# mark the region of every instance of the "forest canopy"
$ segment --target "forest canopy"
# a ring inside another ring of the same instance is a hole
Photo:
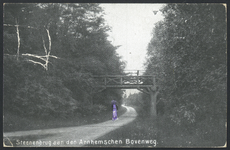
[[[164,104],[164,117],[160,118],[163,124],[170,124],[170,122],[187,130],[194,129],[199,129],[199,135],[204,137],[204,133],[211,136],[211,133],[215,133],[215,135],[221,139],[225,133],[225,128],[227,108],[227,46],[226,6],[219,4],[166,4],[161,10],[161,11],[165,19],[157,23],[152,32],[152,38],[148,45],[146,65],[146,74],[156,75],[157,85],[159,89],[158,103]],[[201,127],[206,127],[203,131]],[[143,96],[147,99],[149,97]]]
[[[3,75],[4,79],[4,113],[12,113],[24,116],[43,116],[52,117],[59,116],[64,117],[74,115],[88,113],[93,113],[106,110],[112,99],[120,100],[123,92],[120,90],[114,90],[97,93],[94,87],[95,83],[92,75],[111,74],[121,74],[126,64],[121,61],[120,57],[116,52],[117,47],[112,45],[107,39],[107,31],[111,30],[105,23],[103,16],[103,11],[99,4],[77,3],[67,4],[63,3],[45,4],[47,3],[19,4],[12,4],[6,3],[4,6],[4,15],[3,20],[4,28],[3,33],[4,71]]]

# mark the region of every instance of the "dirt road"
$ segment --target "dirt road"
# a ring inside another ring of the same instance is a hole
[[[127,112],[121,116],[120,116],[118,120],[114,121],[110,120],[102,123],[86,125],[83,126],[73,127],[58,128],[52,129],[39,130],[21,131],[16,132],[4,133],[4,141],[5,145],[11,146],[28,147],[81,147],[85,145],[89,142],[93,143],[93,147],[98,142],[94,140],[118,128],[131,122],[135,119],[137,115],[136,111],[132,107],[124,106],[127,110]],[[102,141],[105,142],[109,142],[111,141]],[[111,142],[116,142],[117,141],[113,141]]]

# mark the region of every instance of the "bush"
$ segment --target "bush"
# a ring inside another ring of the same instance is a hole
[[[79,112],[83,115],[91,115],[100,114],[102,112],[107,111],[107,107],[103,105],[99,104],[90,104],[82,103],[81,105],[80,103]]]

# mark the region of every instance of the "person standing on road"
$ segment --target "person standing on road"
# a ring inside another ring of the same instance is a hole
[[[117,102],[114,100],[111,101],[112,105],[113,116],[112,119],[113,121],[118,119],[117,115],[118,105],[117,107]]]

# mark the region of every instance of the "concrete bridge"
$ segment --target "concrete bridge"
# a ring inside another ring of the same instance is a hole
[[[138,70],[136,71],[132,71],[131,73],[127,73],[123,75],[97,75],[93,76],[96,82],[95,88],[101,89],[98,91],[103,91],[103,90],[108,88],[112,88],[117,89],[115,88],[122,89],[136,89],[150,96],[151,108],[150,113],[152,116],[156,116],[156,104],[158,91],[157,90],[156,80],[154,76],[152,75],[139,75],[140,70],[139,72]]]

